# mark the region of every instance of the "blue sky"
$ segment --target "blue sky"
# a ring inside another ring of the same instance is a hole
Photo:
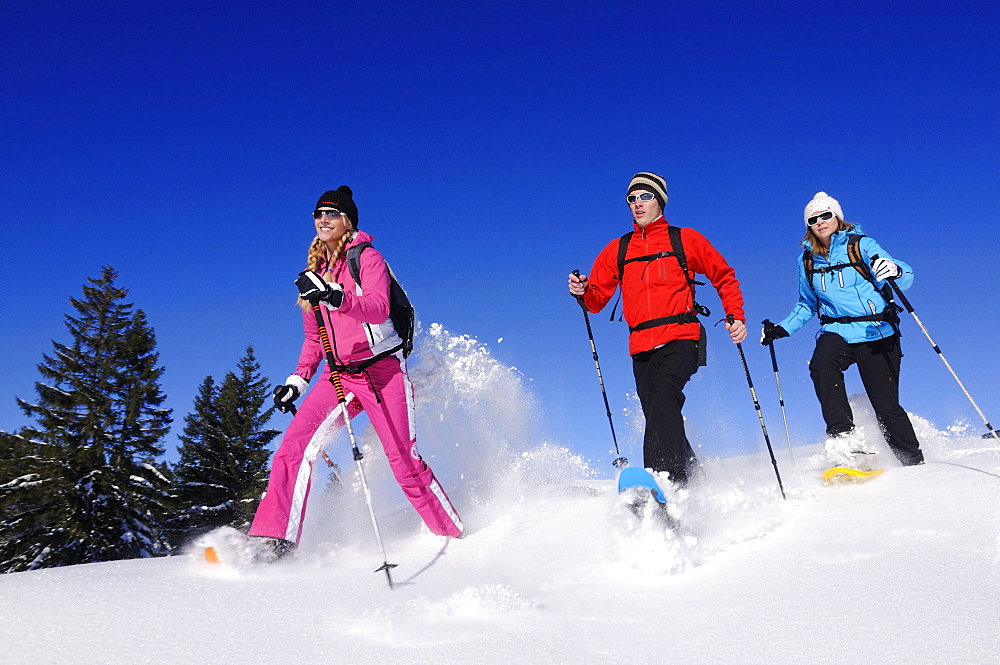
[[[13,0],[0,6],[0,204],[3,286],[0,299],[0,430],[27,424],[13,398],[34,398],[35,366],[54,340],[67,341],[63,317],[84,282],[110,263],[156,330],[176,434],[203,377],[231,371],[248,343],[255,344],[266,375],[279,380],[293,370],[301,338],[292,284],[312,235],[310,211],[319,193],[346,183],[355,190],[360,220],[409,290],[420,320],[479,338],[529,379],[549,436],[609,467],[607,426],[582,317],[565,290],[567,272],[588,269],[599,248],[631,227],[623,195],[632,173],[651,169],[669,181],[668,220],[702,231],[738,270],[754,335],[762,318],[782,319],[796,299],[795,270],[804,204],[820,189],[839,199],[847,216],[915,270],[912,304],[987,415],[1000,420],[994,331],[998,325],[993,212],[1000,185],[998,102],[1000,11],[995,3],[629,3],[426,3],[78,3]],[[711,330],[710,359],[690,388],[687,414],[706,455],[756,449],[763,443],[739,359],[720,328]],[[904,329],[903,405],[943,427],[960,418],[979,419],[911,320]],[[820,440],[823,428],[806,369],[816,324],[777,346],[794,440],[805,444]],[[632,387],[624,324],[592,316],[612,407],[621,410]],[[768,355],[754,341],[744,345],[774,442],[784,443]],[[719,312],[716,294],[702,286],[699,299]]]

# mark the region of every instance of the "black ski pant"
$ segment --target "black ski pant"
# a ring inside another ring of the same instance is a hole
[[[898,384],[902,355],[898,335],[869,342],[850,344],[837,334],[827,332],[819,336],[809,367],[814,386],[830,436],[851,431],[854,427],[853,414],[848,401],[843,373],[852,365],[856,364],[866,392],[889,447],[903,465],[923,463],[923,455],[907,413],[900,405]]]
[[[687,483],[689,467],[695,462],[695,455],[686,437],[682,412],[685,399],[683,388],[698,368],[698,342],[693,340],[676,340],[657,348],[632,356],[637,391],[645,418],[644,451],[644,466],[658,472],[665,471],[669,472],[671,480],[680,485]]]

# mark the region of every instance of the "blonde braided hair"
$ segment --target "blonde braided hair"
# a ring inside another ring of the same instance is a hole
[[[315,237],[309,248],[307,255],[307,269],[320,274],[320,267],[327,267],[321,274],[324,280],[333,283],[329,271],[339,258],[344,246],[349,242],[355,232],[354,228],[348,228],[339,240],[331,255],[325,244],[319,236]],[[305,311],[311,310],[312,305],[301,297],[297,299],[297,304]]]

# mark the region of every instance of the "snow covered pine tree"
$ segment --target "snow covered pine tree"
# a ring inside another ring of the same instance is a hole
[[[0,571],[10,572],[83,563],[165,555],[171,551],[161,532],[167,510],[167,481],[154,459],[164,452],[161,443],[171,424],[170,410],[160,408],[165,399],[158,384],[164,368],[157,367],[156,337],[143,312],[123,301],[128,291],[115,285],[116,271],[107,266],[99,279],[87,279],[82,299],[70,298],[77,315],[64,317],[72,341],[67,345],[53,341],[54,352],[37,366],[44,381],[36,383],[37,404],[17,399],[23,412],[38,424],[4,437],[6,451],[19,449],[31,453],[2,465],[3,513],[0,517]]]

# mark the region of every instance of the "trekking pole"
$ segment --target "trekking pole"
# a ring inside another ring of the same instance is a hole
[[[320,304],[316,301],[311,304],[316,318],[319,333],[326,357],[327,363],[331,373],[330,380],[336,390],[339,406],[343,409],[344,419],[365,497],[378,547],[384,563],[373,572],[385,571],[390,590],[394,588],[390,570],[398,565],[388,563],[377,521],[370,492],[361,462],[363,455],[358,447],[351,422],[346,397],[340,378],[339,372],[335,369],[336,364],[327,329],[323,319]]]
[[[752,381],[745,355],[741,343],[736,344],[740,356],[755,407],[763,433],[765,441],[776,476],[783,499],[787,499],[783,487],[778,467],[773,450],[771,445],[762,413],[756,393]],[[726,320],[731,326],[734,322],[735,318],[731,314],[727,316]]]
[[[790,458],[794,470],[795,462],[792,447],[782,391],[780,382],[778,366],[773,341],[768,345],[770,350],[770,355],[775,378],[781,411],[783,418],[786,437]],[[768,319],[761,323],[766,326],[771,323]]]
[[[1000,435],[995,431],[982,411],[962,382],[931,336],[902,291],[897,285],[894,278],[887,280],[906,309],[911,315],[930,343],[932,347],[949,371],[963,392],[975,409],[987,428],[991,436],[998,441],[1000,441]]]
[[[602,394],[610,427],[616,455],[619,455],[613,462],[613,466],[620,469],[628,466],[628,460],[621,455],[616,437],[612,416],[597,353],[596,346],[587,310],[582,297],[577,296],[575,297],[583,312],[593,357]],[[579,277],[581,272],[574,269],[573,274]]]

